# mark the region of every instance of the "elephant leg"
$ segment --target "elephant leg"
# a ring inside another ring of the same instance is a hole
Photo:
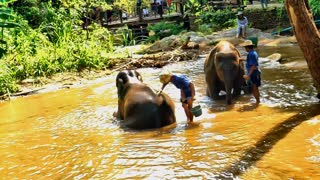
[[[241,68],[236,79],[235,79],[234,83],[233,96],[235,97],[240,96],[241,92],[243,86],[245,86],[245,81],[243,77],[244,73],[244,70]]]
[[[113,113],[115,114],[113,115],[119,119],[123,120],[124,118],[124,110],[123,112],[124,106],[123,108],[124,104],[123,100],[120,100],[119,98],[118,103],[118,107],[117,112]]]
[[[233,93],[233,97],[235,97],[240,96],[241,92],[242,83],[241,83],[238,81],[237,80],[234,84]]]
[[[219,95],[221,88],[219,88],[219,84],[216,84],[216,82],[211,82],[214,84],[208,85],[208,86],[206,90],[207,95],[213,99],[219,99]]]
[[[221,90],[221,82],[215,78],[216,76],[211,77],[213,78],[208,78],[206,79],[207,83],[207,87],[206,91],[207,95],[213,99],[219,99],[219,94]]]
[[[219,99],[220,99],[219,92],[220,94],[221,88],[217,87],[219,86],[214,86],[213,90],[212,91],[212,98],[216,100]]]
[[[240,96],[241,92],[241,88],[234,88],[233,93],[233,97],[237,97]]]

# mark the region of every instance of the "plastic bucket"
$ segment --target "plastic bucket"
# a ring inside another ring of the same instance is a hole
[[[190,109],[191,113],[196,117],[200,116],[201,114],[202,116],[202,110],[200,105],[198,105]]]
[[[246,39],[253,41],[251,42],[255,45],[253,46],[256,47],[258,46],[258,37],[249,37]]]

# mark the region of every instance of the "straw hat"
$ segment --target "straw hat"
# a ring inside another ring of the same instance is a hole
[[[245,40],[244,43],[243,43],[239,45],[245,47],[248,46],[254,46],[253,42],[250,40]]]
[[[242,15],[243,15],[243,12],[241,11],[240,10],[237,14],[237,16]]]
[[[170,80],[172,76],[172,74],[169,70],[165,69],[166,70],[163,70],[159,76],[160,80],[160,82],[164,84],[170,82]]]

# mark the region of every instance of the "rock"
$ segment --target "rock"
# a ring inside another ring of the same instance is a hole
[[[265,58],[268,59],[271,61],[276,62],[280,62],[282,59],[282,55],[279,53],[274,53],[270,55]]]
[[[273,39],[267,39],[263,40],[266,42],[260,42],[266,46],[290,46],[295,45],[297,44],[297,40],[296,40],[295,36],[282,36],[278,37],[274,37]]]
[[[36,82],[36,80],[34,79],[25,79],[20,82],[22,84],[31,84]]]
[[[190,42],[191,37],[189,35],[186,40],[182,46],[181,45],[181,49],[185,49],[183,50],[188,49],[199,49],[199,44],[194,42]]]
[[[303,60],[299,60],[301,61],[295,61],[287,63],[286,63],[283,65],[289,68],[298,69],[308,68],[307,62]]]
[[[156,42],[149,47],[145,49],[145,52],[150,53],[158,53],[156,52],[166,51],[181,45],[180,38],[178,36],[172,35],[173,36],[166,37]]]

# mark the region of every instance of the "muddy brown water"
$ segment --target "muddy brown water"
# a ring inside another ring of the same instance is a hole
[[[195,118],[194,123],[188,125],[182,108],[179,102],[179,91],[172,85],[167,86],[165,90],[176,102],[177,123],[166,128],[142,131],[135,131],[120,127],[119,123],[111,117],[117,106],[117,98],[115,86],[115,74],[101,79],[88,86],[70,89],[61,90],[15,99],[9,102],[1,102],[0,107],[0,179],[234,179],[320,179],[320,109],[311,78],[299,47],[263,47],[258,49],[260,56],[264,57],[276,52],[282,53],[286,64],[272,63],[261,64],[263,84],[261,90],[262,104],[255,106],[253,97],[249,95],[244,95],[234,101],[234,105],[226,106],[224,101],[213,101],[205,96],[205,89],[203,69],[204,57],[194,61],[173,64],[166,67],[174,72],[187,74],[195,81],[197,101],[202,105],[203,115]],[[162,69],[139,69],[146,83],[157,89],[161,87],[157,75]]]

